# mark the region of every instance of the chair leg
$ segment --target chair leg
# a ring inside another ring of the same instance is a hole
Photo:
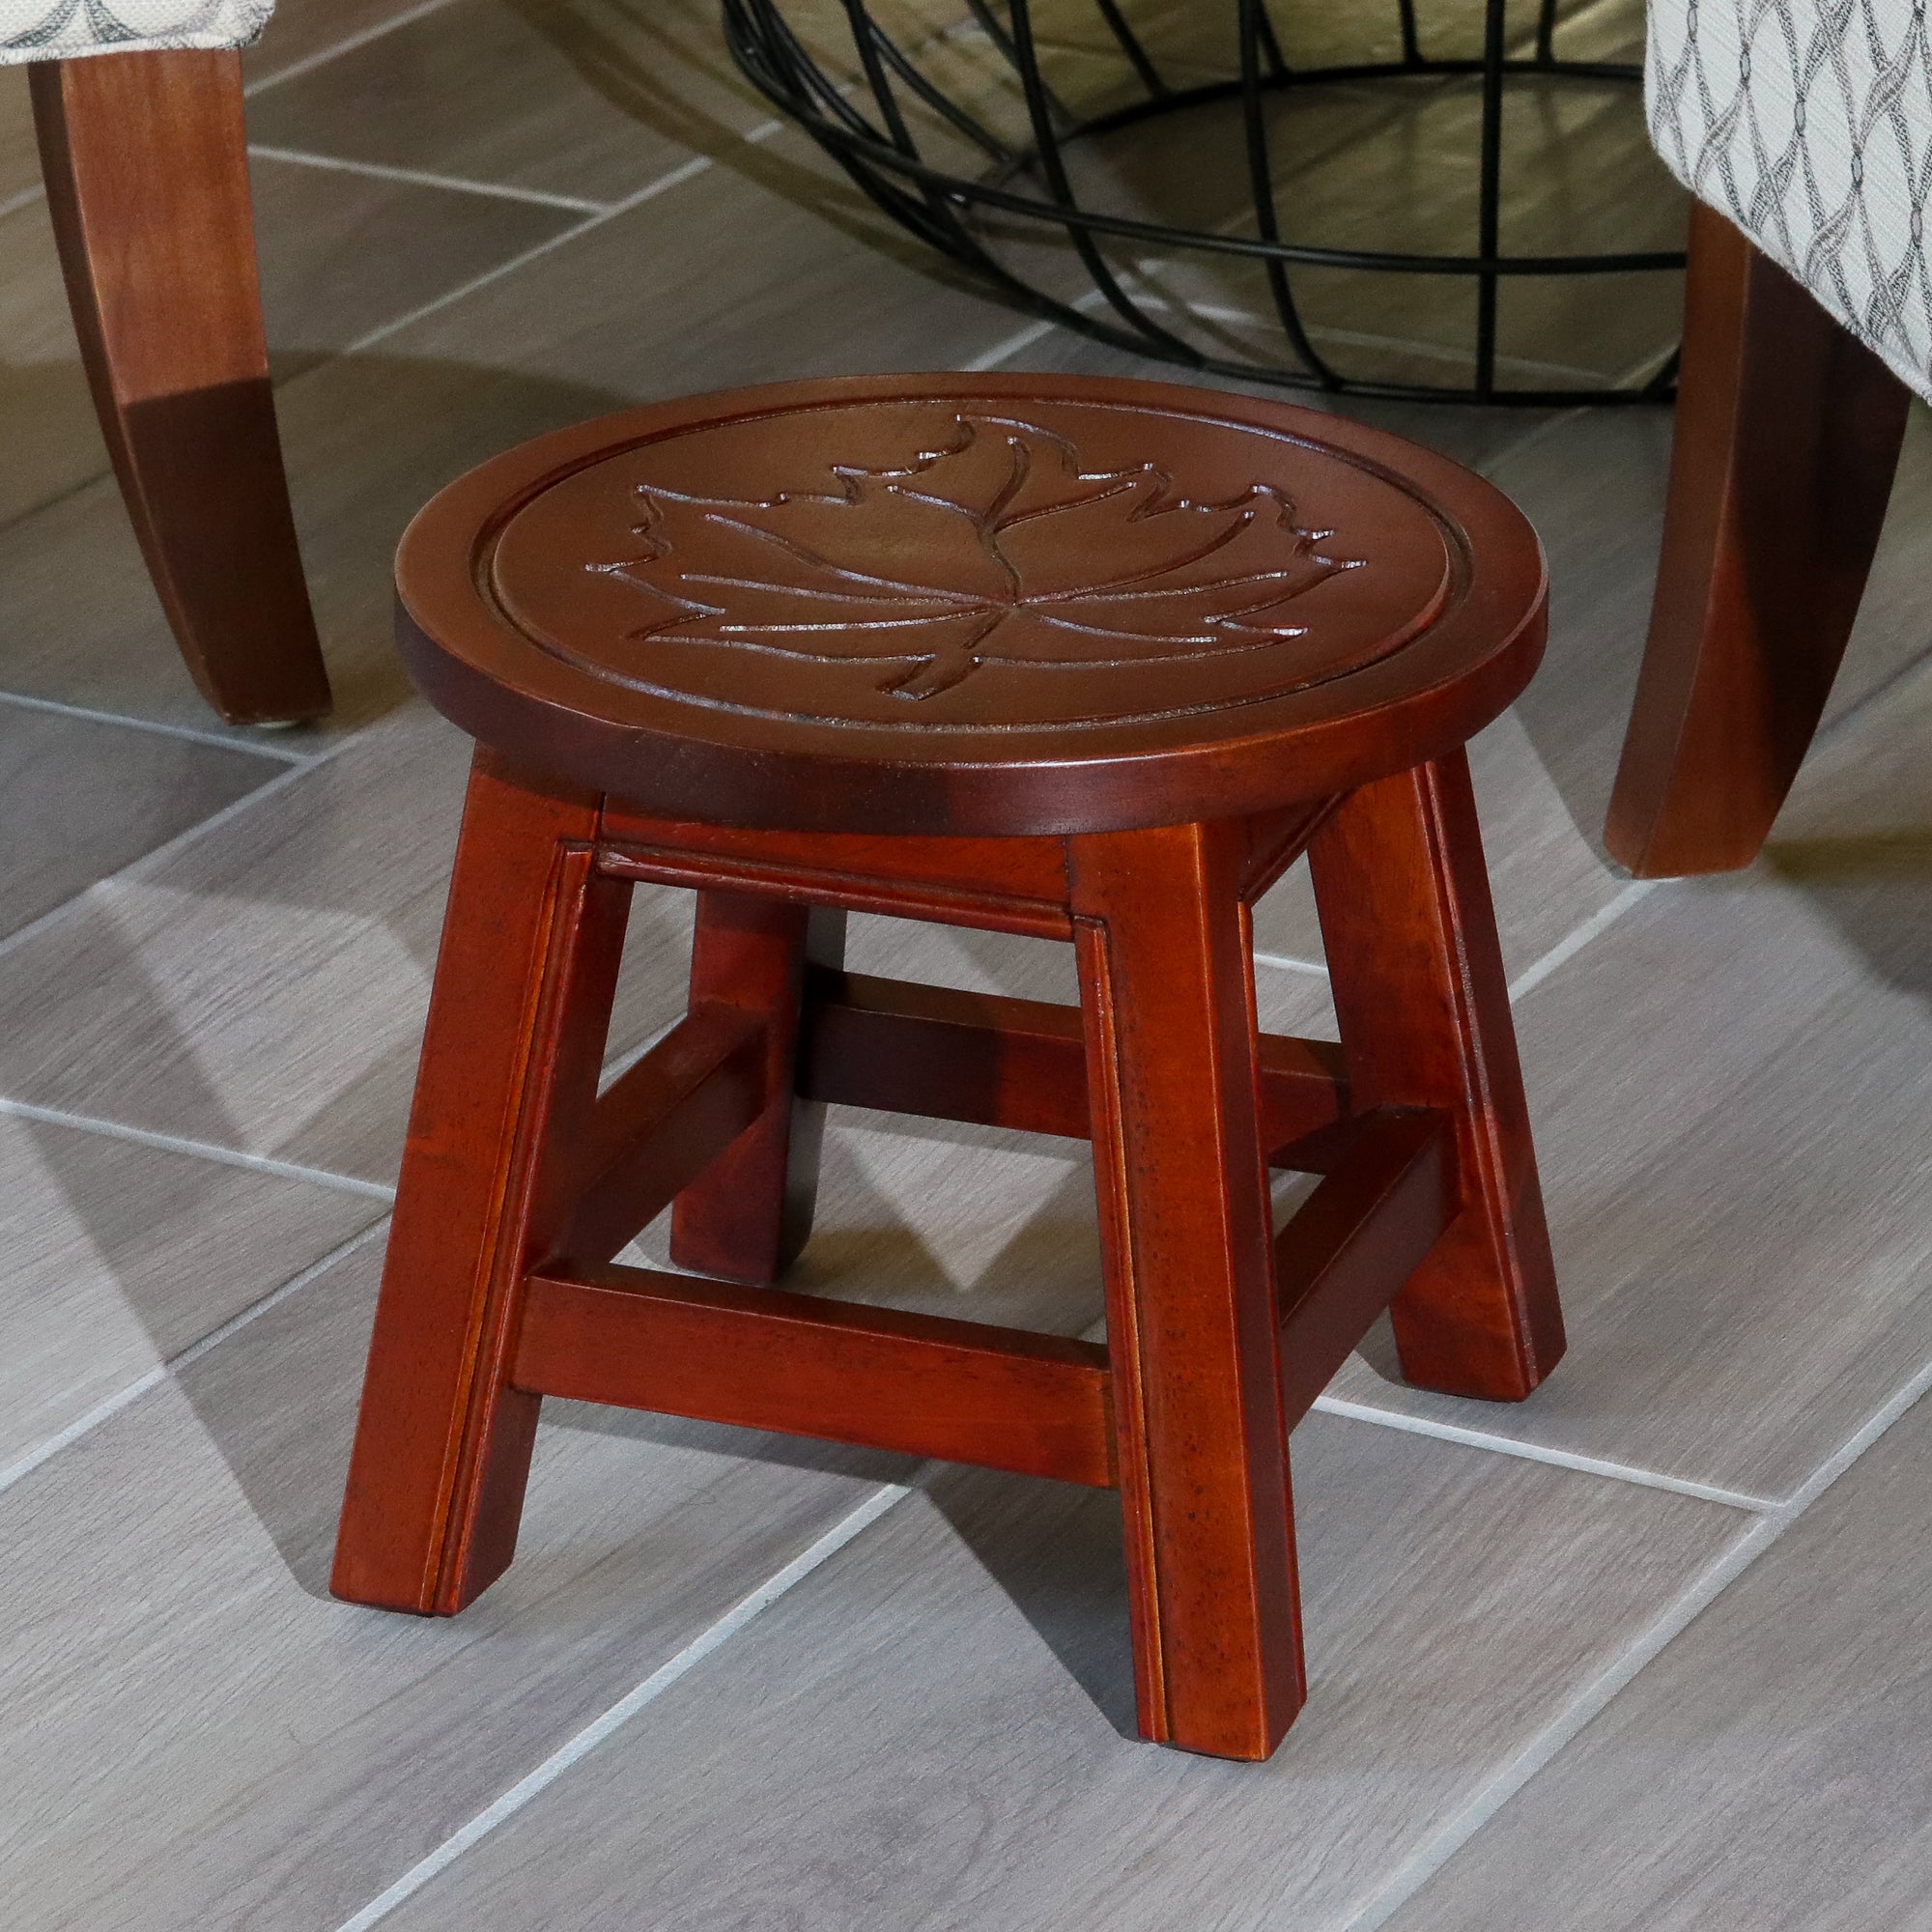
[[[760,1119],[674,1201],[669,1252],[678,1266],[741,1283],[770,1285],[796,1259],[810,1232],[815,1201],[825,1107],[796,1097],[794,1090],[805,967],[841,965],[845,923],[843,912],[710,890],[698,895],[691,981],[691,1002],[719,999],[767,1015],[767,1092],[773,1096]]]
[[[1250,1760],[1268,1756],[1305,1697],[1273,1276],[1268,1191],[1259,1118],[1256,1028],[1248,915],[1237,899],[1238,828],[1218,824],[1087,837],[1069,841],[1106,1292],[1118,1453],[1142,1734],[1196,1751]]]
[[[231,724],[293,722],[325,713],[331,699],[299,557],[271,395],[254,247],[239,56],[229,51],[111,54],[33,65],[31,84],[48,201],[76,328],[99,416],[150,573],[189,671],[208,701]]]
[[[340,1598],[433,1615],[459,1611],[510,1563],[541,1399],[506,1383],[522,1278],[564,1236],[576,1153],[597,1091],[631,889],[594,870],[597,800],[526,784],[490,753],[479,750],[470,780],[338,1539],[332,1587]]]
[[[1663,541],[1645,657],[1604,837],[1611,853],[1642,878],[1743,867],[1755,857],[1795,778],[1821,716],[1857,614],[1884,520],[1907,413],[1907,387],[1724,217],[1699,205],[1693,213],[1684,353]]]
[[[1347,799],[1310,845],[1311,867],[1352,1095],[1358,1105],[1404,1104],[1445,1108],[1456,1115],[1463,1210],[1390,1308],[1404,1375],[1418,1387],[1494,1400],[1520,1400],[1536,1387],[1564,1352],[1563,1327],[1506,984],[1465,753],[1460,749],[1434,763],[1366,786]]]

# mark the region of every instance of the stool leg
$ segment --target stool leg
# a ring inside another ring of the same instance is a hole
[[[1236,828],[1215,824],[1088,837],[1069,841],[1106,1291],[1120,1486],[1122,1502],[1141,1730],[1148,1738],[1216,1755],[1258,1760],[1271,1753],[1304,1698],[1285,1422],[1280,1386],[1268,1192],[1259,1118],[1256,1028],[1248,916],[1236,897]]]
[[[1311,845],[1311,867],[1353,1096],[1359,1105],[1406,1104],[1443,1107],[1456,1115],[1463,1209],[1391,1307],[1404,1375],[1417,1386],[1466,1396],[1518,1401],[1533,1390],[1564,1352],[1563,1328],[1503,968],[1465,753],[1461,749],[1439,760],[1364,787],[1346,800]]]
[[[674,1202],[669,1252],[678,1266],[742,1283],[770,1284],[795,1260],[810,1234],[814,1208],[824,1114],[823,1105],[799,1099],[794,1090],[805,968],[809,963],[838,968],[843,961],[844,912],[718,891],[698,893],[690,1000],[720,1000],[767,1015],[767,1092],[773,1096],[761,1117]]]
[[[467,801],[339,1533],[331,1588],[341,1598],[426,1614],[460,1611],[510,1563],[541,1398],[505,1382],[522,1277],[562,1235],[571,1201],[571,1156],[596,1095],[631,888],[594,870],[597,799],[528,786],[489,753],[478,751]]]

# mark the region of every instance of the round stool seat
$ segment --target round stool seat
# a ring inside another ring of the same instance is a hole
[[[441,492],[410,526],[399,554],[399,640],[414,676],[438,708],[492,748],[670,818],[791,830],[996,836],[1094,832],[1226,817],[1343,791],[1437,756],[1467,739],[1519,694],[1542,653],[1546,582],[1536,535],[1505,497],[1454,463],[1393,438],[1309,410],[1174,385],[1047,376],[932,375],[827,381],[748,389],[651,406],[542,438],[475,469]]]

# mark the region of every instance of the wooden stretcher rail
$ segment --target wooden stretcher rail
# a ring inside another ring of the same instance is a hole
[[[813,968],[809,978],[798,1080],[800,1094],[810,1099],[1076,1138],[1091,1135],[1081,1015],[1076,1008]],[[1347,1083],[1339,1047],[1279,1035],[1261,1037],[1263,1125],[1268,1147],[1283,1150],[1347,1116]],[[1301,1150],[1324,1171],[1327,1143],[1317,1141]]]
[[[1299,1419],[1457,1215],[1459,1205],[1452,1120],[1438,1110],[1388,1108],[1362,1115],[1342,1155],[1275,1240],[1275,1274],[1281,1317],[1281,1369],[1288,1426]]]
[[[723,1003],[703,1002],[600,1097],[591,1115],[582,1165],[583,1187],[565,1250],[579,1261],[606,1262],[643,1229],[759,1115],[765,1104],[764,1024],[756,1014]]]
[[[1072,1340],[626,1267],[579,1265],[529,1277],[511,1380],[525,1390],[823,1438],[1105,1487],[1114,1485],[1108,1358],[1104,1347]]]

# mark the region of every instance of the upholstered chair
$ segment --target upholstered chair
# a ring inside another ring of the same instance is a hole
[[[274,0],[0,0],[0,63],[34,63],[31,83],[43,172],[73,318],[101,424],[150,572],[188,668],[211,704],[231,723],[284,724],[326,711],[329,694],[297,548],[269,379],[247,175],[240,52],[267,24]]]
[[[1924,229],[1932,184],[1932,66],[1923,9],[1916,0],[1650,0],[1646,97],[1652,140],[1694,197],[1680,395],[1661,568],[1646,655],[1605,835],[1610,850],[1641,877],[1714,871],[1749,864],[1769,831],[1815,731],[1852,627],[1881,529],[1911,392],[1932,396],[1932,287]]]

